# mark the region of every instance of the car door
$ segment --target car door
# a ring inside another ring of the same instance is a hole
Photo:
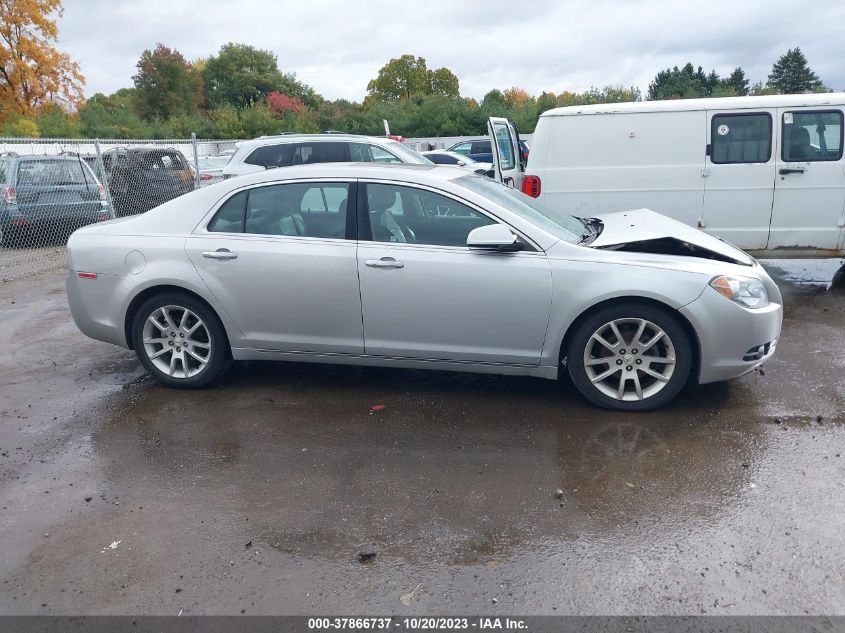
[[[509,186],[520,189],[522,185],[524,167],[520,159],[521,153],[518,135],[515,127],[506,118],[490,117],[488,121],[488,131],[492,144],[492,157],[497,180]]]
[[[361,223],[358,259],[365,337],[365,350],[368,355],[442,361],[539,365],[551,304],[551,276],[549,263],[543,251],[531,250],[510,253],[470,250],[465,243],[471,229],[498,221],[479,209],[443,193],[426,188],[383,182],[360,182],[359,187],[359,218]]]
[[[771,218],[776,165],[773,149],[773,120],[776,114],[773,107],[750,111],[733,111],[729,112],[707,111],[707,149],[704,170],[704,204],[699,227],[744,249],[761,250],[767,246]]]
[[[843,110],[839,108],[778,108],[778,117],[781,129],[774,194],[769,249],[828,250],[842,248],[845,222],[845,160],[843,156]]]
[[[258,349],[304,353],[363,354],[363,334],[354,229],[355,183],[328,180],[318,182],[306,181],[258,186],[239,191],[227,199],[215,212],[207,225],[199,227],[186,241],[186,252],[204,281],[252,346]]]

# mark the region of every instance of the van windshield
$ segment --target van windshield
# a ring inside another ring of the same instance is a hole
[[[553,210],[543,205],[533,198],[488,177],[471,174],[451,181],[475,193],[483,196],[561,240],[569,242],[579,242],[585,234],[585,226],[580,219],[565,213]]]

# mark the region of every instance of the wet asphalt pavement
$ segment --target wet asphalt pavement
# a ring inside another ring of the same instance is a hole
[[[845,295],[784,282],[786,325],[776,356],[761,372],[727,383],[690,388],[666,409],[648,414],[613,414],[585,404],[568,382],[451,373],[252,363],[236,367],[221,387],[193,392],[167,390],[145,380],[132,353],[84,338],[70,320],[60,273],[0,284],[0,614],[301,614],[444,613],[587,614],[845,614]],[[372,547],[377,556],[362,563],[357,554]]]

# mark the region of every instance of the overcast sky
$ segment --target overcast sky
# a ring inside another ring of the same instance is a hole
[[[292,72],[328,99],[363,100],[367,83],[389,59],[408,52],[425,58],[429,68],[448,67],[459,77],[462,95],[480,98],[491,89],[519,85],[531,93],[573,91],[611,84],[638,85],[644,92],[658,70],[690,61],[726,75],[738,64],[752,81],[765,80],[775,59],[790,47],[799,46],[828,87],[845,90],[845,39],[840,32],[845,21],[845,3],[841,0],[788,1],[774,0],[715,0],[691,2],[680,0],[569,0],[564,2],[427,0],[417,2],[328,0],[203,0],[64,0],[65,12],[59,23],[59,46],[81,64],[88,96],[132,85],[131,78],[141,52],[159,42],[179,50],[189,59],[214,55],[225,42],[246,43],[275,52],[283,72]]]

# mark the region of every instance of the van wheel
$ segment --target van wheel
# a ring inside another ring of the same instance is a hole
[[[205,304],[189,296],[177,293],[168,293],[155,296],[144,302],[133,319],[132,330],[133,345],[140,362],[157,381],[167,386],[178,388],[199,388],[207,385],[220,376],[231,365],[231,352],[225,331],[216,314]]]
[[[644,304],[628,303],[608,306],[588,316],[573,333],[567,355],[567,365],[574,384],[581,394],[595,404],[605,408],[626,411],[639,411],[655,409],[671,401],[688,381],[692,364],[692,349],[688,335],[678,319],[667,310]]]

